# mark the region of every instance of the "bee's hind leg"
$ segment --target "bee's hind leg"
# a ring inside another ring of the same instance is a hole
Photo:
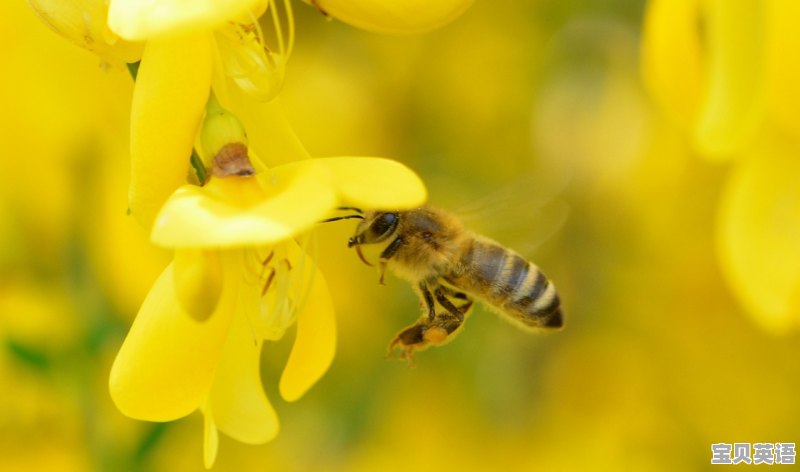
[[[434,291],[434,295],[438,303],[444,308],[452,321],[448,321],[446,325],[449,334],[456,330],[463,322],[466,314],[472,306],[473,302],[465,293],[456,291],[442,285],[438,285]],[[460,301],[462,304],[457,306],[452,302],[448,296]]]
[[[465,315],[473,304],[472,300],[465,294],[437,284],[433,290],[432,294],[426,282],[422,282],[419,287],[421,296],[428,311],[414,324],[401,331],[390,344],[389,350],[391,355],[398,347],[402,350],[401,356],[410,362],[414,352],[422,350],[431,345],[440,345],[450,340],[454,332],[462,325]],[[445,310],[437,313],[435,307],[436,302]],[[455,303],[447,297],[451,297],[459,301]]]

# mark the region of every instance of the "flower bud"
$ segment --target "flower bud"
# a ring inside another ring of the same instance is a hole
[[[204,165],[211,170],[211,174],[218,177],[238,176],[251,175],[255,173],[248,156],[247,137],[243,126],[236,116],[221,107],[213,96],[209,101],[205,118],[203,122],[200,138]]]

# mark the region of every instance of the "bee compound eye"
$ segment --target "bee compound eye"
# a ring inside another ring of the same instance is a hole
[[[389,232],[393,229],[397,222],[397,215],[394,213],[384,213],[375,220],[372,226],[372,230],[376,236],[382,236]]]

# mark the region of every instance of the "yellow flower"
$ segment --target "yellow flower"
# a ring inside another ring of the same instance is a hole
[[[78,0],[57,3],[49,0],[32,0],[43,6],[38,9],[44,19],[68,37],[99,53],[106,52],[93,46],[108,43],[110,51],[119,54],[126,62],[142,56],[131,109],[131,180],[129,190],[129,210],[146,228],[150,227],[157,212],[168,196],[185,181],[188,170],[188,160],[211,87],[221,101],[243,119],[256,112],[240,109],[238,105],[250,106],[246,101],[236,100],[235,96],[244,92],[250,100],[267,101],[276,96],[282,85],[286,63],[293,47],[294,26],[289,0],[282,1],[283,14],[279,13],[277,2],[269,0],[234,0],[222,2],[186,2],[182,0],[155,0],[144,2],[137,0]],[[473,0],[439,0],[432,2],[415,1],[400,3],[381,0],[363,0],[355,2],[326,1],[314,3],[320,8],[355,25],[372,30],[409,33],[429,30],[449,22],[467,9]],[[271,15],[276,45],[268,48],[257,18],[266,12]],[[135,54],[121,54],[127,41],[136,46]],[[272,159],[254,140],[253,145],[266,160]],[[91,33],[84,33],[82,20]]]
[[[354,26],[375,32],[401,34],[420,33],[438,28],[454,20],[466,11],[475,0],[305,0],[322,11]]]
[[[110,385],[112,398],[123,414],[148,421],[171,421],[200,408],[206,420],[205,462],[208,467],[215,461],[218,429],[238,440],[255,444],[270,441],[278,431],[278,419],[262,388],[259,374],[260,350],[264,340],[279,340],[296,319],[298,325],[296,341],[280,381],[280,394],[288,401],[296,400],[327,370],[336,348],[333,309],[325,281],[313,263],[305,234],[340,204],[366,207],[410,208],[422,204],[427,193],[418,177],[399,163],[385,159],[353,157],[310,159],[296,148],[283,148],[284,158],[296,160],[269,168],[247,149],[242,125],[237,125],[234,118],[211,101],[201,137],[203,153],[211,153],[211,176],[205,186],[183,185],[169,197],[154,222],[151,240],[161,246],[175,249],[175,259],[161,275],[144,302],[111,370]],[[286,141],[288,129],[275,119],[260,123],[273,144]]]
[[[242,0],[227,2],[197,2],[189,4],[178,0],[163,0],[148,2],[133,0],[112,0],[109,7],[108,23],[114,32],[130,40],[146,41],[134,91],[131,114],[131,147],[132,171],[129,195],[130,210],[139,221],[149,228],[158,210],[171,193],[186,181],[189,160],[196,135],[212,85],[215,93],[226,105],[238,112],[237,105],[259,100],[265,101],[273,97],[281,87],[285,62],[290,52],[293,33],[291,10],[286,11],[289,18],[288,39],[284,40],[276,7],[273,2]],[[278,46],[274,52],[265,43],[257,18],[267,8],[275,21]],[[247,91],[249,99],[230,102],[228,88]]]
[[[731,174],[722,195],[717,220],[718,253],[723,273],[734,294],[757,323],[771,332],[785,332],[800,325],[800,198],[796,183],[800,176],[796,156],[800,151],[800,122],[797,118],[800,94],[796,85],[800,74],[800,42],[794,29],[800,20],[800,5],[790,0],[763,2],[748,0],[655,0],[649,3],[645,21],[642,62],[645,81],[657,102],[692,138],[696,152],[707,158],[732,160]]]

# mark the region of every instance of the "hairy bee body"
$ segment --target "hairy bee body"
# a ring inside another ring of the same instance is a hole
[[[461,325],[475,298],[524,328],[560,328],[563,322],[559,298],[555,288],[538,268],[518,254],[494,241],[465,229],[459,220],[448,212],[430,207],[422,207],[414,210],[393,212],[383,211],[366,212],[354,235],[349,241],[349,246],[358,248],[365,244],[389,243],[379,257],[382,270],[387,268],[414,285],[426,310],[417,322],[399,333],[390,347],[402,346],[407,356],[431,344],[440,344],[450,339],[450,335]]]

